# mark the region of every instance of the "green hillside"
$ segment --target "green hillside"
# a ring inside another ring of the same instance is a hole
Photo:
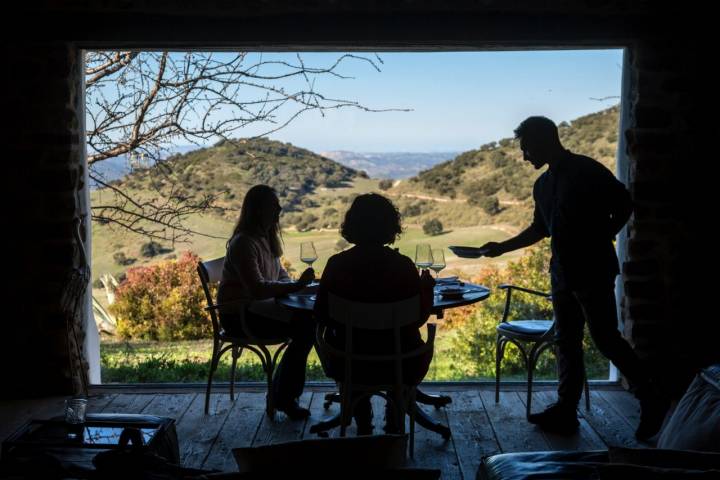
[[[307,150],[284,143],[265,139],[237,140],[171,157],[152,168],[138,170],[113,184],[137,198],[153,202],[163,202],[170,195],[193,198],[219,194],[218,209],[186,217],[185,224],[191,229],[211,236],[194,236],[185,243],[148,246],[148,239],[108,225],[93,223],[93,279],[107,272],[118,275],[131,266],[147,264],[176,255],[182,250],[191,250],[208,259],[223,254],[225,242],[237,218],[244,194],[250,186],[260,183],[270,184],[278,191],[283,209],[281,222],[285,231],[286,255],[294,264],[300,240],[317,240],[320,258],[316,266],[321,268],[328,256],[336,252],[339,235],[337,231],[345,212],[356,195],[371,191],[381,192],[393,199],[402,213],[407,232],[399,242],[402,252],[412,255],[415,242],[428,240],[420,228],[428,219],[438,218],[446,232],[429,240],[438,246],[457,244],[476,244],[486,239],[500,240],[519,230],[530,219],[532,204],[531,187],[540,173],[522,161],[516,140],[508,138],[463,153],[408,180],[396,181],[392,187],[381,189],[379,181]],[[618,106],[560,125],[561,140],[568,149],[597,159],[613,170],[617,140]],[[113,202],[113,195],[106,189],[92,191],[91,201],[94,206]],[[472,267],[449,255],[447,267],[465,271]]]
[[[533,183],[540,174],[529,163],[523,161],[517,140],[509,137],[460,154],[452,160],[437,165],[406,181],[399,182],[386,193],[396,198],[408,222],[422,223],[428,219],[438,217],[447,225],[462,226],[482,224],[505,224],[517,227],[524,225],[531,216]],[[565,147],[576,153],[587,155],[601,162],[614,172],[617,141],[619,107],[615,107],[581,117],[569,123],[563,122],[559,126],[561,140]]]

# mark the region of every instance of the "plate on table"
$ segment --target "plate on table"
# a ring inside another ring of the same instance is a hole
[[[304,295],[306,296],[316,294],[319,286],[319,283],[314,282],[307,285],[300,290],[295,293],[297,295]]]
[[[439,293],[442,298],[449,299],[457,299],[462,298],[464,294],[470,291],[469,289],[463,287],[455,286],[447,286],[439,289]]]
[[[482,249],[477,247],[463,246],[450,246],[448,247],[456,256],[463,258],[478,258],[488,253],[489,249]]]
[[[436,278],[435,281],[437,285],[450,285],[461,284],[463,283],[459,281],[457,276],[452,276],[448,277],[444,277]]]

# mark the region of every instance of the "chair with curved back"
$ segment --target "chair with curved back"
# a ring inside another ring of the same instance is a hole
[[[213,377],[222,356],[226,351],[231,351],[232,359],[230,381],[230,399],[234,402],[234,387],[236,366],[244,348],[256,354],[259,358],[266,377],[268,388],[266,399],[266,412],[268,416],[273,417],[275,413],[272,384],[273,375],[280,354],[286,348],[290,341],[288,338],[256,338],[246,326],[244,315],[240,314],[243,337],[236,337],[228,335],[220,326],[218,309],[224,306],[249,303],[248,298],[220,304],[215,303],[211,291],[211,286],[220,282],[225,256],[216,259],[198,263],[197,269],[208,305],[205,309],[210,314],[213,332],[213,349],[210,369],[205,399],[205,414],[209,413],[209,402]],[[273,355],[269,350],[268,346],[280,345]]]
[[[410,457],[414,452],[415,406],[417,384],[405,384],[403,374],[403,362],[428,354],[434,349],[435,325],[427,324],[428,335],[425,344],[410,351],[403,352],[401,345],[401,328],[417,323],[420,315],[420,296],[415,296],[401,301],[382,303],[366,303],[352,301],[329,293],[328,301],[330,318],[345,328],[344,348],[335,348],[324,339],[327,326],[318,325],[316,345],[322,358],[334,357],[342,362],[343,374],[342,380],[338,382],[340,401],[340,435],[345,436],[347,426],[351,422],[354,406],[360,398],[376,395],[383,397],[392,405],[395,416],[395,424],[400,428],[401,434],[405,432],[405,415],[409,416],[409,441]],[[378,332],[385,331],[393,338],[394,352],[386,354],[360,354],[353,351],[353,333],[355,329],[372,330]],[[393,371],[393,383],[359,384],[353,380],[353,365],[357,362],[373,364],[391,363]],[[337,424],[328,422],[313,426],[310,431],[316,433]]]
[[[512,292],[515,290],[542,297],[548,300],[552,300],[551,294],[514,285],[504,284],[497,288],[506,291],[506,300],[502,320],[497,327],[495,377],[495,401],[499,403],[499,396],[501,364],[507,343],[512,343],[518,348],[523,358],[527,371],[527,387],[526,416],[530,416],[532,397],[532,385],[535,367],[540,356],[547,349],[555,346],[555,319],[528,319],[508,320],[511,308]],[[584,389],[586,409],[590,410],[589,386],[586,377],[584,383]]]

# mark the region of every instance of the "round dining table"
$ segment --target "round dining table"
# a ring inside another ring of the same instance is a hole
[[[487,299],[490,295],[490,290],[485,286],[449,279],[439,279],[434,288],[434,300],[431,315],[435,315],[437,319],[442,319],[445,310],[474,304]],[[434,406],[439,409],[452,401],[451,397],[444,395],[433,395],[424,393],[418,388],[416,394],[416,402],[415,417],[416,423],[425,428],[440,434],[445,439],[450,438],[451,432],[448,427],[432,420],[417,403]],[[314,310],[315,298],[314,293],[298,293],[276,298],[276,302],[292,310],[310,311]],[[313,433],[322,434],[328,430],[339,425],[340,420],[339,415],[329,420],[315,424],[309,429]],[[450,297],[442,295],[441,290],[448,287],[463,288],[462,294]],[[326,395],[325,409],[329,407],[332,402],[338,402],[340,396],[336,393]]]

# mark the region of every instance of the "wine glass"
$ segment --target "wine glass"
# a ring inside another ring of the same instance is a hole
[[[300,259],[310,267],[311,267],[313,262],[317,261],[317,255],[315,247],[313,242],[302,242],[301,245]]]
[[[432,252],[431,248],[429,244],[418,244],[416,247],[415,262],[416,266],[420,269],[426,269],[430,267],[433,263],[433,259]]]
[[[436,279],[437,277],[438,279],[440,271],[446,267],[446,263],[443,249],[434,249],[431,251],[433,262],[429,268],[435,272]]]

